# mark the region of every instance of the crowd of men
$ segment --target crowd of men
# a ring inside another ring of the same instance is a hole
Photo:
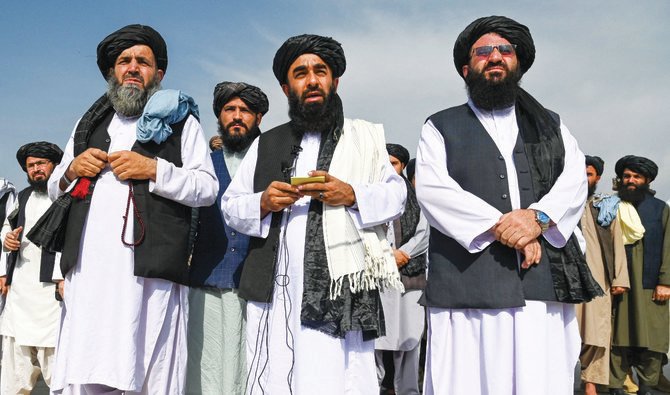
[[[63,151],[51,142],[37,141],[20,146],[16,156],[30,186],[18,193],[10,182],[0,179],[3,254],[0,269],[2,351],[0,381],[1,394],[30,393],[40,373],[53,394],[573,394],[575,366],[579,360],[585,392],[654,394],[669,387],[661,371],[668,351],[670,282],[670,208],[649,188],[659,169],[651,159],[627,154],[615,164],[616,194],[594,193],[606,166],[598,156],[585,156],[558,114],[545,108],[518,84],[534,62],[536,50],[529,28],[504,16],[475,19],[457,38],[453,50],[454,66],[467,87],[468,102],[430,115],[422,128],[415,160],[406,148],[386,141],[382,125],[345,117],[337,86],[347,67],[342,45],[333,38],[309,34],[290,37],[276,52],[271,68],[289,103],[289,121],[261,133],[260,124],[270,107],[265,92],[247,82],[220,82],[213,89],[213,112],[220,128],[208,146],[194,99],[180,91],[160,88],[169,63],[164,37],[147,25],[128,25],[106,36],[97,47],[97,65],[109,88],[79,119]]]

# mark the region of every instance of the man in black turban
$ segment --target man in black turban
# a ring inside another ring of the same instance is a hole
[[[168,64],[166,45],[161,35],[149,26],[128,25],[102,39],[97,49],[98,67],[108,82],[108,91],[93,104],[78,122],[62,161],[49,184],[50,195],[58,198],[34,238],[48,244],[53,240],[47,235],[58,234],[52,247],[62,249],[60,265],[65,277],[64,298],[68,308],[62,319],[55,374],[56,392],[75,393],[97,392],[101,383],[111,392],[184,393],[186,362],[181,353],[186,347],[186,315],[192,236],[192,208],[212,205],[217,198],[218,184],[204,135],[196,115],[173,102],[183,103],[184,96],[172,91],[161,92],[165,100],[154,101],[153,113],[169,114],[160,119],[142,115],[150,98],[157,93]],[[154,125],[163,125],[157,132]]]
[[[36,371],[41,371],[46,384],[50,386],[54,364],[54,357],[61,306],[54,296],[57,288],[53,278],[59,278],[59,271],[54,272],[56,254],[34,244],[25,236],[51,205],[51,201],[47,193],[47,183],[55,167],[61,160],[63,153],[57,145],[42,140],[21,146],[16,155],[21,168],[27,173],[30,186],[19,192],[18,199],[13,202],[11,213],[3,222],[1,238],[3,242],[3,254],[9,251],[0,270],[0,291],[6,298],[0,330],[3,346],[0,376],[3,393],[29,393],[37,381]],[[40,356],[38,365],[34,361],[34,355]]]
[[[453,52],[455,69],[465,80],[470,100],[465,104],[444,110],[430,116],[424,125],[417,153],[416,170],[416,191],[422,210],[432,224],[430,250],[431,268],[423,302],[427,305],[431,324],[430,349],[443,350],[450,344],[461,344],[467,355],[456,352],[428,356],[433,367],[426,377],[427,394],[453,394],[486,392],[491,388],[505,388],[506,392],[520,394],[572,394],[573,369],[578,357],[579,344],[573,308],[565,303],[583,303],[603,293],[591,275],[573,232],[581,217],[587,192],[583,154],[557,114],[546,109],[518,86],[521,76],[530,69],[535,58],[535,48],[529,28],[507,17],[491,16],[477,19],[466,27],[456,40]],[[508,333],[503,342],[512,346],[502,349],[495,347],[486,329],[474,338],[467,328],[485,322],[495,323],[497,343],[501,332]],[[535,325],[541,325],[547,338],[530,338],[521,334],[535,331]],[[474,362],[470,355],[483,356]],[[473,364],[463,365],[462,360],[471,360]]]
[[[214,92],[213,109],[218,121],[218,133],[226,150],[232,152],[245,152],[253,140],[261,133],[259,127],[262,117],[267,113],[269,106],[267,97],[261,89],[252,85],[241,82],[223,82],[216,85]]]
[[[592,197],[597,187],[597,183],[599,182],[604,169],[604,161],[600,157],[596,156],[592,156],[586,155],[585,157],[586,171],[588,187],[588,198]]]
[[[221,196],[229,185],[252,142],[261,132],[259,126],[269,106],[265,93],[257,87],[243,82],[221,82],[214,87],[213,109],[218,122],[222,148],[212,151],[211,156],[219,183],[219,197],[213,205],[199,209],[199,220],[198,237],[194,247],[190,267],[188,359],[186,387],[193,391],[205,394],[245,394],[246,362],[245,301],[238,296],[239,279],[247,253],[249,237],[237,232],[226,224],[221,215]]]
[[[247,381],[247,393],[318,393],[326,382],[331,393],[344,393],[355,387],[359,393],[371,394],[380,392],[374,367],[374,338],[382,336],[384,326],[379,307],[378,285],[389,284],[385,288],[400,287],[400,278],[385,236],[384,224],[401,214],[406,193],[403,180],[395,172],[388,161],[382,127],[362,120],[345,120],[340,99],[336,92],[339,80],[347,65],[341,45],[332,38],[314,35],[301,35],[287,39],[274,56],[273,70],[289,102],[289,122],[261,134],[252,144],[222,199],[224,216],[228,225],[251,236],[240,279],[239,295],[247,301],[247,333],[258,334],[247,347],[250,372]],[[320,363],[314,363],[314,355],[320,356]]]
[[[651,160],[640,156],[628,155],[618,160],[615,166],[617,181],[616,189],[621,200],[632,205],[639,216],[644,232],[643,237],[635,243],[626,245],[628,260],[628,269],[631,279],[631,290],[619,300],[614,321],[614,334],[612,344],[611,370],[610,383],[611,393],[624,394],[622,388],[626,375],[631,367],[638,373],[640,391],[637,394],[653,394],[651,388],[657,386],[662,372],[662,362],[668,350],[669,337],[667,329],[670,324],[667,302],[670,298],[670,230],[668,226],[670,219],[670,210],[665,202],[655,197],[655,192],[650,189],[650,184],[658,175],[658,166]]]
[[[392,165],[400,176],[407,165],[410,159],[410,155],[407,149],[401,145],[389,143],[385,145]]]

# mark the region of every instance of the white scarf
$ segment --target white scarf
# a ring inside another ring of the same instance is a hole
[[[386,238],[386,233],[383,224],[364,229],[357,228],[347,209],[343,206],[332,206],[324,204],[323,217],[323,227],[326,253],[330,277],[330,298],[334,299],[341,294],[344,277],[348,278],[350,289],[354,293],[364,290],[384,288],[388,287],[403,290],[392,250]],[[380,182],[388,159],[382,125],[374,124],[361,120],[353,120],[345,119],[342,133],[335,149],[329,169],[329,174],[345,182],[352,184],[364,184]]]

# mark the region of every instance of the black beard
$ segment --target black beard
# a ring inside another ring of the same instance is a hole
[[[125,85],[120,84],[112,71],[108,79],[108,86],[107,95],[115,111],[127,117],[135,117],[141,115],[144,108],[149,98],[157,91],[161,89],[160,82],[157,74],[153,80],[146,84],[144,89],[133,84]],[[142,78],[138,75],[135,75],[136,78]]]
[[[647,194],[654,194],[652,190],[650,189],[649,184],[645,184],[636,188],[632,190],[627,189],[627,185],[621,183],[617,189],[618,195],[621,200],[628,202],[636,206],[644,200]]]
[[[47,192],[47,187],[48,179],[40,180],[33,180],[29,177],[28,176],[27,180],[29,184],[33,189],[36,192],[42,194],[46,194]]]
[[[218,133],[221,137],[223,144],[226,149],[233,152],[242,152],[248,148],[257,136],[258,136],[262,133],[256,124],[245,133],[239,134],[233,134],[229,132],[229,128],[222,126],[220,120],[218,123]]]
[[[592,197],[594,194],[597,188],[597,182],[596,184],[590,185],[588,185],[588,194],[587,199]]]
[[[342,113],[341,101],[335,91],[332,85],[330,91],[325,98],[323,103],[316,103],[304,104],[304,99],[305,93],[301,99],[295,92],[291,90],[288,97],[289,109],[288,114],[293,127],[298,133],[303,134],[308,131],[319,132],[330,131],[337,123]]]
[[[508,71],[507,76],[503,79],[499,81],[493,81],[487,80],[483,73],[475,72],[472,68],[465,79],[469,96],[476,106],[484,110],[489,111],[511,107],[515,102],[519,89],[519,85],[522,75],[518,70]]]

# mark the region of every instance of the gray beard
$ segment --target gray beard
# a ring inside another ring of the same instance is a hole
[[[145,86],[145,90],[134,85],[121,85],[112,73],[108,79],[108,86],[107,95],[115,111],[127,117],[135,117],[141,115],[144,108],[149,98],[157,91],[161,89],[160,80],[156,77]]]

